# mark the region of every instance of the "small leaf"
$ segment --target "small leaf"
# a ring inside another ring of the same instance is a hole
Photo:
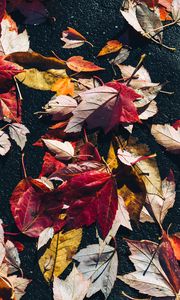
[[[21,149],[22,150],[24,149],[26,142],[27,141],[26,134],[30,133],[28,129],[27,129],[25,125],[17,123],[12,123],[9,127],[9,132],[10,136],[17,144]]]
[[[54,231],[53,227],[48,227],[46,228],[40,233],[38,241],[37,248],[38,250],[44,246],[45,245],[46,245],[49,240],[53,238],[54,232]]]
[[[57,159],[68,160],[72,159],[72,158],[74,155],[74,149],[71,143],[66,141],[65,142],[55,141],[57,140],[42,139],[42,140],[49,151],[55,154],[55,156]]]
[[[103,70],[105,69],[98,66],[91,62],[84,60],[85,59],[81,56],[75,56],[71,57],[66,61],[67,67],[76,72],[91,72]]]
[[[78,248],[81,241],[82,235],[82,229],[76,229],[64,233],[60,232],[54,235],[50,245],[46,250],[39,260],[39,265],[42,273],[47,281],[51,281],[55,275],[56,278],[57,277],[62,274],[62,273],[71,262],[73,256],[76,252]]]
[[[82,46],[85,42],[90,43],[88,42],[87,42],[86,38],[77,31],[74,29],[70,27],[67,28],[67,29],[63,31],[61,40],[65,43],[63,47],[64,48],[68,49],[70,48],[74,48]]]
[[[106,44],[101,50],[98,54],[98,58],[100,56],[102,56],[112,53],[119,51],[122,47],[122,43],[117,40],[111,40],[106,43]]]
[[[74,83],[70,80],[72,79],[68,77],[66,78],[61,78],[59,79],[52,85],[51,90],[57,93],[57,95],[68,95],[73,96],[74,94]]]

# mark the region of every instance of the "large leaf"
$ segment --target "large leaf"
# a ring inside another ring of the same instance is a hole
[[[170,282],[167,277],[162,268],[159,261],[158,250],[158,245],[150,241],[144,240],[146,241],[135,241],[127,240],[127,242],[131,252],[130,259],[133,263],[136,271],[122,276],[116,276],[127,284],[136,289],[141,293],[156,297],[171,297],[176,296]]]
[[[63,204],[61,203],[59,193],[55,191],[49,192],[43,192],[42,189],[38,190],[32,187],[29,179],[21,180],[14,190],[10,198],[11,210],[15,220],[15,222],[20,231],[25,234],[32,237],[38,237],[41,232],[47,227],[55,226],[55,231],[59,230],[64,225],[64,221],[58,218],[62,208]]]
[[[64,233],[60,232],[54,235],[49,247],[46,250],[39,260],[39,265],[42,273],[47,281],[52,281],[53,277],[57,277],[65,270],[67,266],[71,263],[73,255],[75,254],[80,244],[82,236],[82,229],[75,229]]]
[[[90,279],[92,283],[91,284],[86,297],[90,297],[97,292],[101,290],[103,293],[106,300],[109,295],[113,287],[114,283],[116,279],[118,264],[118,260],[117,253],[113,247],[106,245],[100,254],[100,248],[98,244],[94,244],[88,246],[77,253],[73,258],[79,262],[78,270],[83,274],[86,279]]]
[[[106,133],[121,122],[138,122],[139,118],[135,107],[133,103],[134,100],[140,97],[134,90],[130,88],[125,85],[118,82],[111,82],[106,85],[89,90],[80,94],[82,101],[78,106],[73,112],[73,117],[71,118],[65,131],[68,132],[79,132],[86,121],[88,128],[95,128],[99,127],[103,128]]]

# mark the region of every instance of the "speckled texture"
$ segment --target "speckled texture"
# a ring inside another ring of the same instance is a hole
[[[108,39],[118,38],[127,27],[127,24],[119,13],[120,0],[53,0],[49,2],[49,10],[52,16],[55,16],[57,22],[51,23],[51,22],[37,26],[26,26],[30,36],[31,46],[33,50],[46,55],[51,55],[52,50],[60,57],[65,59],[72,55],[82,55],[86,58],[100,64],[107,68],[99,75],[106,81],[110,80],[112,76],[112,70],[106,59],[102,58],[97,61],[96,56],[98,52]],[[150,73],[153,81],[158,82],[163,82],[170,81],[165,90],[174,91],[174,95],[160,94],[157,99],[159,109],[159,113],[151,120],[146,123],[165,123],[172,122],[180,117],[180,106],[179,102],[180,94],[179,90],[180,64],[180,27],[176,26],[168,29],[164,34],[165,38],[164,43],[176,47],[177,51],[173,53],[145,40],[138,35],[131,28],[130,33],[133,50],[129,58],[126,63],[136,66],[141,54],[146,52],[147,56],[144,64]],[[43,154],[42,150],[31,145],[47,130],[48,123],[39,119],[33,113],[42,109],[41,108],[50,98],[52,93],[32,90],[21,86],[23,97],[23,122],[29,129],[31,133],[29,137],[25,153],[25,161],[28,175],[34,177],[38,176],[41,166]],[[4,157],[0,159],[0,180],[1,184],[0,195],[1,206],[0,215],[3,219],[5,224],[9,224],[8,230],[15,231],[16,229],[10,212],[9,203],[9,198],[14,188],[22,177],[21,158],[20,152],[17,147],[13,144],[11,151]],[[29,286],[23,300],[48,300],[52,299],[51,290],[43,279],[38,267],[38,258],[35,245],[36,241],[21,235],[19,239],[25,244],[25,250],[21,253],[22,267],[25,276],[34,280]],[[178,203],[180,186],[179,181],[178,158],[168,153],[160,146],[155,142],[146,125],[136,125],[134,135],[139,137],[141,142],[147,143],[153,152],[157,152],[158,156],[157,159],[162,177],[166,176],[170,168],[174,169],[177,185],[177,199],[175,207],[171,210],[165,221],[165,229],[172,222],[172,231],[179,231],[178,220],[180,217],[180,209],[178,209]],[[128,230],[120,229],[117,236],[119,263],[119,273],[123,274],[129,271],[133,270],[132,265],[128,260],[128,250],[125,244],[122,240],[122,235],[126,237],[137,239],[150,239],[157,242],[160,233],[156,225],[145,224],[138,227],[134,226],[134,230],[131,234]],[[78,30],[88,38],[88,40],[94,44],[94,48],[90,48],[88,45],[72,50],[61,49],[60,34],[68,25]],[[108,300],[115,300],[126,299],[121,294],[122,289],[132,296],[137,296],[137,293],[129,288],[118,280],[115,285],[111,294]],[[95,232],[93,227],[87,229],[83,238],[82,247],[89,243],[95,242]],[[99,300],[103,299],[103,295],[99,293],[89,299],[94,299]],[[106,144],[105,139],[100,137],[101,145],[105,148]],[[94,235],[94,241],[91,239]]]

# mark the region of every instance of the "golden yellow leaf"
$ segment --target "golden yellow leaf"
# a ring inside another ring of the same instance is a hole
[[[98,54],[98,58],[100,56],[102,56],[113,53],[119,51],[122,47],[123,46],[122,43],[117,40],[111,40],[106,43],[106,44],[101,50]]]
[[[78,249],[79,246],[82,238],[82,230],[81,228],[79,229],[75,229],[64,233],[60,232],[54,235],[49,247],[41,257],[39,260],[39,264],[41,271],[44,276],[44,277],[48,282],[52,280],[54,276],[58,277],[67,267],[71,262],[74,255]]]
[[[110,147],[108,152],[107,163],[111,171],[114,169],[117,169],[119,165],[118,163],[118,159],[116,154],[115,151],[113,144],[111,142]]]
[[[33,68],[32,69],[28,69],[21,73],[17,74],[17,76],[15,76],[20,82],[29,87],[34,89],[45,90],[51,90],[52,85],[60,78],[64,78],[67,77],[66,70],[62,69],[56,70],[57,69],[52,69],[45,71],[38,71],[37,69]]]
[[[67,77],[68,78],[61,78],[59,79],[52,85],[51,90],[57,93],[57,95],[69,95],[74,96],[74,84],[75,83],[71,82],[71,78]]]

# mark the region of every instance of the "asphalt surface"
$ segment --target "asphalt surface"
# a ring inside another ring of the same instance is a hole
[[[179,118],[180,120],[180,92],[179,88],[180,70],[180,27],[176,26],[170,28],[164,32],[164,43],[170,46],[176,47],[177,51],[173,53],[140,37],[135,31],[130,28],[120,14],[119,10],[121,3],[119,0],[55,0],[49,1],[48,6],[50,13],[57,21],[49,21],[38,26],[26,26],[31,42],[31,49],[44,55],[52,55],[51,51],[53,51],[61,58],[66,59],[73,55],[80,55],[99,64],[107,69],[99,74],[105,81],[111,80],[113,75],[112,69],[108,63],[106,58],[102,58],[97,61],[96,56],[99,51],[106,42],[111,39],[119,39],[128,28],[130,35],[129,44],[133,49],[126,63],[136,66],[142,53],[148,54],[144,64],[154,82],[169,82],[166,86],[166,91],[173,91],[174,95],[169,95],[160,93],[157,98],[159,111],[157,115],[146,123],[171,123]],[[53,94],[50,92],[45,92],[37,91],[21,86],[23,97],[23,122],[29,129],[31,133],[29,136],[25,152],[25,160],[28,176],[37,177],[41,168],[43,153],[42,149],[31,146],[47,129],[48,123],[38,119],[34,112],[41,110],[41,108],[50,98]],[[8,230],[12,232],[16,230],[9,206],[9,198],[16,184],[22,179],[21,156],[19,149],[14,144],[8,155],[0,159],[0,198],[1,204],[0,215],[3,219],[4,223],[9,225]],[[136,125],[134,135],[139,137],[140,141],[148,144],[152,152],[158,153],[157,159],[162,178],[167,177],[170,167],[174,171],[177,184],[177,198],[175,206],[170,211],[165,220],[164,227],[166,228],[172,222],[172,232],[180,231],[178,220],[180,217],[180,209],[178,203],[180,192],[178,158],[175,156],[166,152],[163,147],[159,146],[150,134],[146,125]],[[27,289],[26,295],[21,299],[26,300],[48,300],[52,299],[52,291],[43,278],[38,267],[38,258],[36,248],[36,240],[21,235],[19,239],[25,245],[25,249],[21,254],[22,268],[25,276],[32,279],[32,282]],[[122,236],[134,239],[149,239],[157,242],[160,233],[156,225],[144,224],[135,227],[132,233],[124,229],[119,230],[117,237],[119,264],[119,274],[123,274],[133,270],[133,266],[128,259],[128,250],[125,244],[122,240]],[[62,49],[60,41],[60,33],[69,26],[70,26],[81,32],[94,45],[94,49],[86,45],[79,48],[70,50]],[[111,294],[108,299],[114,300],[126,299],[121,294],[122,290],[134,297],[139,295],[118,280],[115,284]],[[95,230],[93,226],[84,231],[84,235],[81,247],[96,242],[95,235]],[[108,143],[101,135],[100,140],[100,144],[105,150]],[[104,300],[102,293],[98,293],[89,299]]]

